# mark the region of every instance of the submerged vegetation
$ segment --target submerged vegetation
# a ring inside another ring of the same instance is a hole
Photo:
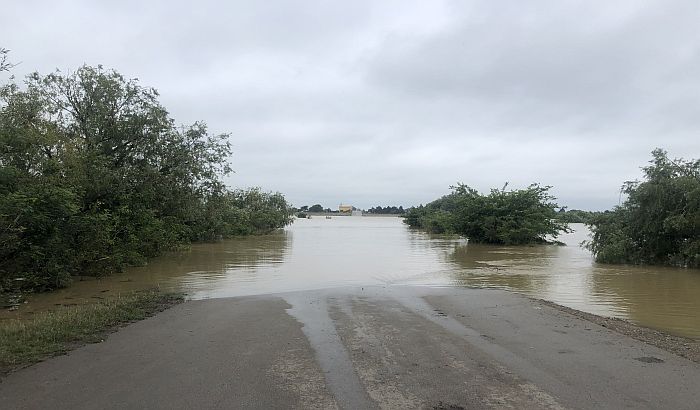
[[[556,219],[558,206],[549,192],[550,187],[534,184],[524,189],[506,190],[507,183],[502,189],[492,189],[488,195],[483,195],[462,183],[452,188],[452,192],[426,205],[412,208],[406,212],[404,221],[410,226],[424,229],[432,233],[449,233],[462,235],[474,242],[513,245],[517,245],[548,242],[548,237],[555,238],[561,233],[569,230],[565,222]]]
[[[84,305],[65,307],[58,310],[39,313],[31,319],[25,320],[14,319],[0,322],[0,373],[39,361],[48,357],[64,353],[72,348],[77,344],[99,342],[107,332],[120,325],[143,319],[170,306],[183,300],[182,296],[177,294],[163,293],[157,290],[150,290],[124,295],[112,300]]]
[[[644,181],[627,181],[622,188],[622,192],[628,196],[625,202],[611,211],[597,214],[588,223],[592,233],[592,238],[586,245],[598,262],[609,263],[652,264],[700,268],[700,160],[669,159],[665,150],[657,149],[652,152],[653,157],[649,166],[644,167]]]
[[[65,286],[74,275],[105,275],[192,241],[208,241],[231,236],[266,232],[284,226],[291,222],[291,210],[282,194],[262,192],[258,189],[229,190],[220,178],[231,171],[227,161],[231,151],[227,134],[211,135],[204,123],[198,122],[188,126],[178,126],[159,102],[157,91],[125,78],[117,72],[97,67],[83,66],[70,76],[57,72],[44,76],[35,73],[29,76],[22,87],[13,82],[0,86],[0,293],[27,290],[47,290]]]

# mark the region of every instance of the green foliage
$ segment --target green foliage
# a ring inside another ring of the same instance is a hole
[[[592,240],[586,243],[586,247],[591,250],[598,262],[609,263],[654,264],[690,267],[700,267],[700,160],[669,159],[665,150],[657,149],[652,152],[653,158],[648,166],[643,168],[645,176],[644,182],[634,181],[627,181],[622,188],[627,197],[625,202],[611,211],[595,215],[589,223],[592,233]]]
[[[101,67],[83,66],[70,76],[56,72],[43,77],[36,73],[29,76],[24,87],[9,83],[0,88],[0,291],[28,290],[47,290],[67,285],[73,275],[101,275],[116,271],[191,241],[212,240],[230,236],[266,232],[290,224],[290,209],[281,194],[264,193],[257,189],[229,191],[219,178],[230,171],[227,159],[231,153],[227,134],[210,135],[204,122],[178,128],[158,100],[158,92]]]
[[[0,48],[0,72],[5,71],[9,71],[12,67],[13,65],[8,61],[7,56],[9,52],[9,50],[2,48]]]
[[[317,213],[325,211],[324,210],[323,206],[319,204],[316,204],[308,208],[308,212],[313,212]]]
[[[310,207],[307,205],[302,206],[298,209],[294,209],[295,212],[304,213],[304,214],[309,212],[318,213],[339,213],[339,211],[337,210],[333,210],[330,208],[325,208],[320,204],[316,204]]]
[[[494,189],[486,196],[463,184],[451,188],[453,192],[426,205],[409,209],[405,215],[404,220],[409,226],[421,228],[433,233],[449,233],[462,235],[474,242],[513,245],[547,242],[547,237],[557,237],[559,233],[568,231],[566,224],[556,219],[556,210],[558,206],[553,202],[554,198],[548,193],[550,187],[544,187],[534,184],[525,189],[516,190]]]
[[[566,210],[564,207],[557,212],[556,218],[562,222],[571,223],[587,223],[598,213],[594,212],[574,209],[572,210]]]
[[[387,206],[385,207],[379,206],[367,209],[367,213],[372,214],[384,214],[403,215],[405,212],[403,206],[395,207],[397,206]]]

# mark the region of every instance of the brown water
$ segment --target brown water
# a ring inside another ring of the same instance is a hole
[[[234,239],[212,244],[196,244],[188,251],[169,254],[151,261],[148,266],[133,268],[121,274],[97,280],[91,279],[75,282],[71,287],[55,292],[33,296],[15,312],[0,312],[0,318],[29,317],[35,312],[63,305],[82,303],[110,297],[126,291],[155,287],[183,292],[193,299],[214,298],[344,286],[388,285],[472,286],[502,288],[549,300],[577,309],[603,315],[621,317],[646,326],[700,339],[700,270],[604,265],[595,264],[589,253],[577,245],[588,236],[585,227],[579,224],[571,225],[577,232],[560,237],[568,246],[507,247],[469,244],[463,239],[433,236],[407,228],[399,218],[363,217],[336,217],[298,220],[284,231],[272,235]]]

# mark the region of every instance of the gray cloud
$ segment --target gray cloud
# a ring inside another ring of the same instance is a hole
[[[256,185],[283,192],[297,205],[319,202],[329,207],[345,201],[364,207],[380,204],[418,205],[445,193],[448,186],[460,180],[482,190],[510,181],[512,187],[536,181],[552,186],[561,203],[576,208],[602,209],[617,204],[620,182],[638,177],[654,146],[666,147],[673,156],[700,157],[700,30],[700,8],[695,1],[547,1],[339,2],[290,0],[269,2],[122,2],[105,5],[92,2],[21,2],[4,7],[0,20],[0,46],[11,49],[17,77],[32,71],[71,70],[82,64],[105,64],[160,90],[163,102],[178,122],[207,121],[213,132],[232,132],[234,174],[227,181],[234,186]]]

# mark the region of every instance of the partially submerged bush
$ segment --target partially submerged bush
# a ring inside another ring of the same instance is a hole
[[[450,233],[462,235],[474,242],[514,245],[537,243],[546,243],[548,237],[555,238],[562,232],[568,231],[566,224],[556,219],[558,206],[548,192],[550,188],[534,184],[522,190],[492,189],[488,195],[483,195],[462,183],[453,188],[453,192],[426,205],[409,209],[404,220],[409,226],[421,228],[433,233]]]
[[[586,243],[586,247],[594,254],[596,261],[605,263],[653,264],[700,268],[700,160],[669,159],[667,153],[659,148],[652,152],[653,157],[649,166],[643,168],[645,176],[644,182],[629,181],[624,184],[622,190],[627,196],[625,202],[611,211],[595,215],[588,224],[592,233],[592,240]]]

